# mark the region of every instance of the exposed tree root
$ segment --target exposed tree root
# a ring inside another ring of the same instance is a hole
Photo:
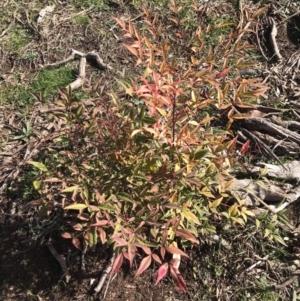
[[[86,62],[88,62],[93,66],[98,69],[103,70],[110,69],[108,70],[112,70],[114,69],[110,66],[105,64],[101,58],[100,57],[98,53],[92,52],[85,54],[76,50],[72,49],[71,52],[70,56],[63,60],[44,66],[45,67],[56,67],[67,63],[75,59],[79,56],[80,57],[79,68],[79,74],[77,79],[73,82],[69,84],[66,88],[70,88],[72,90],[78,89],[79,88],[84,84],[86,72],[85,71],[86,66]]]

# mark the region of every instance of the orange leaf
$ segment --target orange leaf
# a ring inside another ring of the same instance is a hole
[[[102,228],[98,228],[97,230],[99,238],[100,238],[102,244],[105,244],[106,242],[106,233]]]
[[[249,149],[250,145],[250,140],[248,139],[243,145],[241,149],[241,155],[245,155]]]
[[[125,21],[119,19],[114,17],[112,17],[119,25],[122,29],[122,30],[126,30],[126,25]]]
[[[138,53],[136,49],[133,47],[129,45],[123,43],[123,47],[124,45],[131,53],[137,57],[138,57]]]
[[[190,241],[195,243],[199,243],[199,242],[194,236],[194,235],[187,230],[185,229],[177,229],[175,232],[176,235],[180,237],[182,237]]]
[[[81,246],[80,242],[78,238],[74,237],[72,240],[72,244],[78,249],[81,250]]]
[[[140,265],[134,277],[136,277],[141,274],[150,266],[152,259],[151,255],[150,255],[146,257],[142,260]]]
[[[61,232],[61,237],[66,238],[64,239],[68,239],[72,238],[72,235],[71,234],[67,232],[63,232],[62,234]]]
[[[187,254],[178,248],[173,246],[165,246],[166,251],[167,251],[172,254],[178,254],[186,257],[190,257]]]

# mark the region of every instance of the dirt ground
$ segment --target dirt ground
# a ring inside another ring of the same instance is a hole
[[[25,213],[17,207],[24,202],[20,195],[9,193],[0,197],[0,299],[8,301],[29,300],[59,300],[63,301],[80,300],[103,300],[102,295],[96,295],[93,290],[92,280],[97,281],[105,264],[108,255],[100,247],[93,252],[89,251],[85,256],[85,273],[80,272],[80,254],[72,244],[60,237],[57,229],[38,239],[29,243],[21,243],[32,234],[31,223],[37,227],[45,227],[32,220],[28,223],[27,217],[34,218],[35,214],[30,211]],[[130,72],[134,66],[132,58],[122,45],[122,34],[112,18],[114,16],[139,22],[141,12],[132,5],[124,5],[109,1],[108,8],[94,8],[81,13],[88,8],[70,9],[71,1],[59,1],[55,9],[57,13],[55,19],[49,20],[45,19],[41,25],[37,26],[37,18],[40,8],[34,8],[34,1],[22,1],[26,11],[33,15],[29,22],[24,11],[16,14],[16,22],[30,32],[30,41],[17,53],[9,47],[5,40],[0,40],[0,81],[7,86],[12,85],[26,86],[40,71],[42,66],[62,60],[69,56],[71,48],[85,53],[93,51],[98,52],[103,61],[118,70]],[[238,240],[241,229],[236,228],[225,239],[232,246],[227,250],[220,242],[213,244],[204,239],[197,249],[189,250],[190,258],[182,263],[181,271],[187,283],[188,293],[180,292],[168,277],[157,286],[154,286],[157,267],[154,266],[141,276],[134,279],[134,273],[125,267],[111,281],[106,294],[106,301],[121,300],[177,301],[198,300],[228,300],[230,295],[232,300],[257,300],[261,297],[257,292],[252,299],[248,299],[257,280],[255,276],[243,275],[241,271],[266,254],[274,252],[285,263],[296,259],[300,241],[295,240],[292,247],[287,248],[288,253],[267,243],[260,244],[261,237],[254,229],[243,243]],[[300,33],[294,29],[300,27],[300,16],[296,16],[278,26],[278,46],[285,61],[293,55],[300,45]],[[271,89],[267,101],[274,102],[278,98],[294,98],[297,91],[290,88],[300,83],[300,70],[292,79],[286,74],[286,86],[274,76],[270,78]],[[114,75],[108,71],[100,73],[90,66],[87,70],[88,82],[84,85],[83,90],[91,92],[98,83],[103,89],[112,89]],[[58,263],[44,243],[50,236],[57,251],[67,257],[70,264],[70,280],[67,284]],[[284,281],[289,278],[289,272],[278,274],[274,265],[270,263],[266,278],[272,283],[276,281]],[[296,203],[290,210],[294,226],[299,222],[299,207]],[[75,23],[73,16],[86,15],[90,20],[88,25]],[[275,64],[273,59],[260,63],[262,70],[271,70]],[[18,4],[1,4],[11,17]],[[3,122],[12,114],[7,108],[2,107],[0,118]],[[273,16],[279,24],[285,18],[274,12]],[[25,53],[35,53],[35,58],[31,60],[24,59]],[[22,145],[14,144],[1,152],[7,152]],[[3,139],[9,136],[11,132],[2,128]],[[22,151],[15,156],[16,163],[22,159]],[[14,20],[10,17],[3,22],[7,26]],[[264,52],[269,56],[267,45],[262,47]],[[268,290],[260,281],[261,291]],[[219,252],[221,248],[227,256],[222,257]],[[286,1],[282,0],[279,8],[284,6]],[[47,1],[41,1],[40,5],[45,6]],[[290,291],[282,296],[292,296]],[[18,209],[12,214],[13,205]],[[264,33],[260,37],[263,43]],[[273,298],[271,289],[270,300]],[[17,185],[23,185],[21,180]],[[246,299],[240,299],[243,294]],[[251,247],[245,247],[249,243]]]

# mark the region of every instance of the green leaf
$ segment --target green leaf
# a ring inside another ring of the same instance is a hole
[[[77,185],[72,186],[68,187],[61,191],[64,193],[69,192],[73,192],[75,190],[79,188],[79,186]]]
[[[130,195],[126,193],[122,192],[121,194],[120,192],[117,196],[118,198],[127,202],[134,203],[134,201],[132,200]]]
[[[155,248],[159,245],[156,243],[152,243],[143,239],[136,237],[136,241],[142,245],[145,246],[152,248]]]
[[[70,210],[68,209],[73,210],[80,210],[84,209],[88,207],[86,204],[73,204],[71,205],[70,205],[64,208],[66,210]]]
[[[34,166],[40,170],[44,172],[48,172],[48,170],[46,166],[42,163],[34,161],[27,161],[27,164],[30,164]]]
[[[282,238],[283,237],[281,237],[278,235],[274,235],[274,237],[273,235],[274,239],[283,245],[287,247],[287,245]]]
[[[100,209],[105,210],[109,212],[115,212],[116,210],[117,209],[112,206],[108,204],[99,204],[97,205]]]
[[[191,223],[192,222],[197,224],[200,225],[200,221],[199,220],[196,216],[196,215],[191,212],[191,211],[187,209],[183,209],[181,213],[187,220],[187,221]]]
[[[209,150],[205,149],[197,149],[194,155],[194,159],[197,160],[198,160],[206,156],[209,152]]]

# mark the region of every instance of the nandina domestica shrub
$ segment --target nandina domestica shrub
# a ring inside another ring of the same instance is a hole
[[[236,142],[229,128],[234,120],[247,117],[238,112],[238,108],[249,105],[249,101],[262,95],[267,90],[263,84],[252,79],[241,79],[238,72],[251,64],[246,59],[247,50],[252,47],[242,40],[243,30],[234,26],[226,38],[220,38],[214,49],[205,43],[204,33],[209,34],[213,29],[199,27],[189,28],[180,14],[182,9],[172,1],[172,17],[169,21],[174,27],[163,28],[157,17],[144,8],[143,29],[139,30],[133,23],[114,18],[124,32],[124,46],[136,60],[136,76],[119,80],[128,97],[124,100],[112,92],[109,97],[92,101],[75,100],[71,94],[60,91],[61,96],[55,104],[65,108],[65,113],[54,113],[55,120],[64,126],[55,141],[64,148],[49,149],[56,167],[46,174],[40,192],[53,202],[52,189],[58,189],[66,214],[75,212],[77,220],[68,223],[75,230],[62,233],[63,237],[72,239],[73,244],[84,252],[98,243],[113,245],[114,255],[113,273],[118,271],[126,258],[131,268],[136,257],[141,259],[136,275],[142,274],[154,260],[159,266],[156,284],[169,272],[178,287],[185,292],[186,284],[179,272],[180,256],[188,256],[184,250],[198,243],[198,235],[216,231],[210,220],[223,218],[229,221],[243,225],[252,214],[244,205],[242,200],[235,199],[229,192],[233,179],[229,172],[234,160],[232,155]],[[225,112],[227,123],[223,128],[211,125],[218,119],[219,112]],[[220,23],[215,28],[229,25]],[[194,11],[201,8],[190,6]],[[248,15],[250,23],[252,17]]]

